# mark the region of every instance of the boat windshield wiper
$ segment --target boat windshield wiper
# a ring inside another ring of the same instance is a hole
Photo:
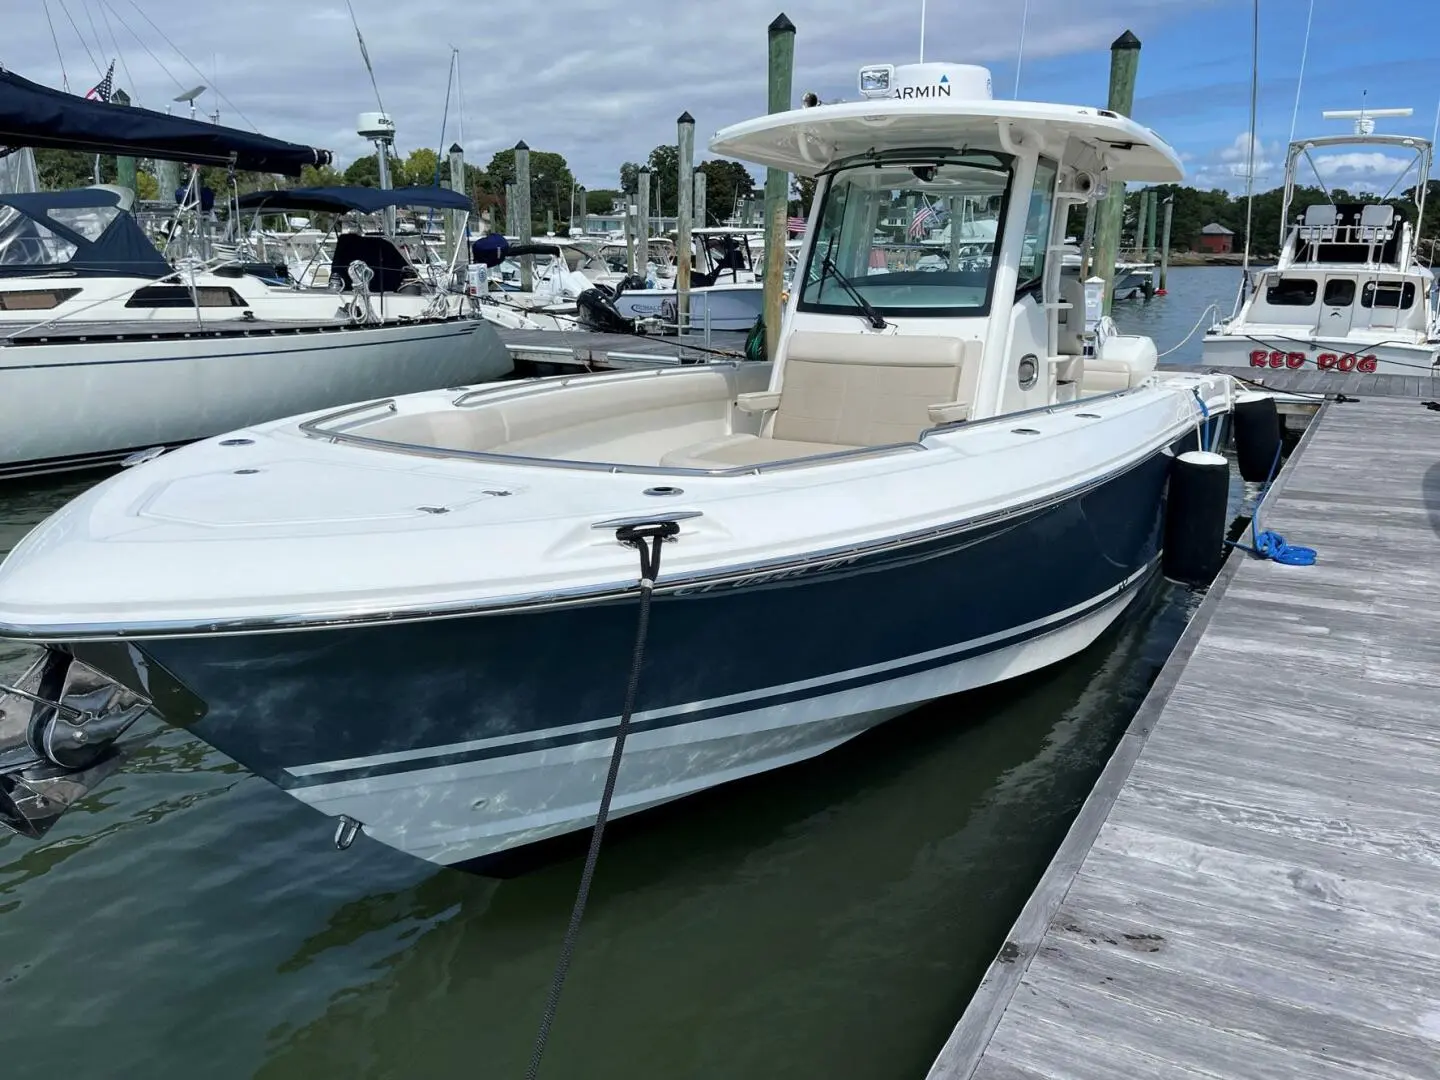
[[[866,299],[861,294],[851,281],[840,270],[827,250],[822,260],[822,269],[833,275],[836,280],[859,307],[873,328],[884,329],[888,324],[878,310]]]

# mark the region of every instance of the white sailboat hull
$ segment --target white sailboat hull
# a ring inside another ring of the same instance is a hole
[[[33,475],[101,464],[137,448],[183,443],[266,420],[327,406],[503,377],[513,369],[508,353],[488,323],[474,318],[443,321],[356,327],[310,327],[288,332],[195,334],[175,337],[69,338],[0,346],[0,477]]]

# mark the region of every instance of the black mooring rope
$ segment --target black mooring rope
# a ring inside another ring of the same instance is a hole
[[[638,549],[640,561],[640,600],[636,635],[626,692],[607,774],[579,884],[526,1074],[526,1080],[537,1080],[541,1062],[558,1008],[559,999],[568,973],[594,874],[604,832],[617,783],[618,774],[637,696],[648,630],[652,593],[659,572],[662,542],[678,533],[679,527],[673,520],[621,527],[616,533],[617,539]]]

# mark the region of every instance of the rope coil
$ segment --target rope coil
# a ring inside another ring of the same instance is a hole
[[[1259,558],[1274,561],[1283,565],[1302,566],[1314,565],[1318,559],[1317,551],[1312,548],[1288,543],[1282,535],[1272,530],[1258,530],[1261,506],[1269,493],[1279,465],[1282,447],[1277,446],[1275,456],[1268,476],[1257,499],[1250,523],[1251,545],[1247,546],[1237,541],[1226,541],[1229,545],[1246,551]]]

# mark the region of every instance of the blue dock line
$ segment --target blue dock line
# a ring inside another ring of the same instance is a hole
[[[1278,445],[1269,474],[1255,505],[1250,526],[1252,545],[1248,546],[1236,541],[1225,541],[1231,546],[1237,547],[1263,559],[1268,559],[1284,565],[1303,566],[1315,565],[1318,553],[1312,548],[1289,544],[1281,534],[1270,530],[1257,531],[1261,507],[1269,492],[1278,468],[1282,447]]]

